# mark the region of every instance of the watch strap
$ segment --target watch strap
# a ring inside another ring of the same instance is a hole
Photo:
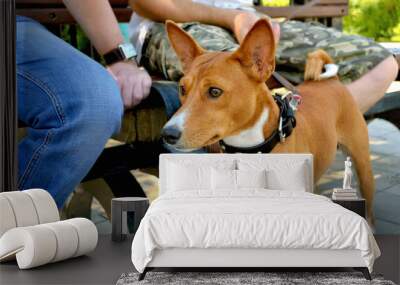
[[[106,63],[106,65],[110,65],[117,62],[125,60],[125,58],[123,54],[120,49],[121,48],[116,48],[112,50],[103,55],[103,57]]]

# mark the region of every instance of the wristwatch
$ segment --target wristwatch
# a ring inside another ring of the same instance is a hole
[[[118,47],[104,54],[103,57],[106,63],[106,65],[110,65],[115,63],[121,61],[132,59],[135,59],[137,55],[136,49],[134,47],[131,43],[125,43],[118,45]]]

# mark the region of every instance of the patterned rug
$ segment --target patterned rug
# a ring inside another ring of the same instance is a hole
[[[134,273],[122,274],[116,284],[119,285],[128,285],[141,284],[139,285],[151,284],[164,285],[162,284],[177,285],[195,284],[232,285],[260,284],[271,285],[296,285],[300,284],[343,285],[356,285],[360,284],[377,285],[396,285],[392,281],[384,280],[382,276],[378,275],[372,275],[373,281],[366,280],[361,273],[357,272],[148,272],[144,280],[138,282],[138,273]]]

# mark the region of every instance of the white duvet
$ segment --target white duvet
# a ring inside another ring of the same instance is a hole
[[[380,252],[369,226],[365,220],[358,215],[332,202],[326,197],[305,192],[293,191],[283,191],[260,189],[249,189],[231,192],[208,193],[195,191],[187,191],[166,193],[153,202],[142,221],[134,238],[132,246],[132,261],[136,269],[141,273],[152,258],[155,249],[176,248],[238,248],[311,249],[359,249],[367,267],[372,271],[374,260],[379,257]]]

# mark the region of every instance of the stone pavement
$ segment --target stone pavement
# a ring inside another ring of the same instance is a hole
[[[374,201],[375,223],[375,232],[381,234],[400,234],[400,132],[395,126],[388,122],[380,119],[375,119],[369,123],[370,148],[371,158],[376,185],[376,192]],[[340,187],[342,182],[345,157],[341,151],[338,151],[335,162],[321,179],[317,185],[316,192],[330,197],[333,187]]]
[[[376,119],[368,124],[370,139],[371,157],[376,185],[376,193],[374,203],[374,208],[376,220],[375,227],[375,231],[380,234],[400,234],[400,131],[390,123],[381,119]],[[324,195],[330,196],[333,188],[339,187],[342,183],[345,156],[338,150],[335,162],[318,183],[315,192]],[[132,171],[152,201],[158,194],[158,181],[156,177],[145,174],[139,171]],[[92,208],[92,219],[96,224],[100,233],[111,233],[111,226],[98,202],[95,199]]]

